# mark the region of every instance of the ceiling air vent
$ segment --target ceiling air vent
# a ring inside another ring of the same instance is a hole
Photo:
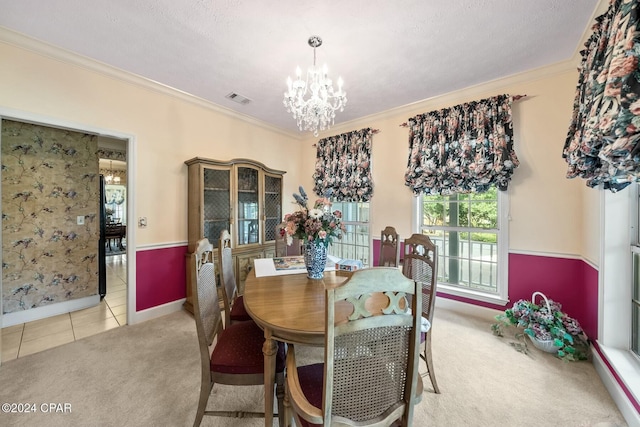
[[[245,105],[251,102],[251,100],[243,96],[233,92],[228,94],[225,97],[231,100],[240,104]]]

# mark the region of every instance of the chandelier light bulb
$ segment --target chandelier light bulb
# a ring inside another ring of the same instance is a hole
[[[328,76],[328,68],[325,63],[321,68],[316,66],[316,48],[322,45],[321,37],[313,36],[309,38],[308,43],[314,50],[313,66],[308,69],[306,79],[303,80],[300,67],[296,67],[296,78],[293,82],[291,78],[287,78],[287,90],[284,95],[283,103],[296,121],[299,129],[312,131],[314,136],[318,137],[318,132],[328,129],[334,124],[336,110],[343,111],[347,101],[346,92],[342,90],[343,82],[342,78],[338,78],[338,90],[334,91],[332,81]],[[309,98],[305,99],[308,94]]]

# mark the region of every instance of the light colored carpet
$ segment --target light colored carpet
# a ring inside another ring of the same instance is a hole
[[[0,426],[77,426],[87,427],[96,426],[191,426],[195,415],[200,379],[197,342],[194,321],[187,312],[179,312],[136,325],[121,327],[49,350],[7,362],[0,367],[0,403],[36,404],[36,413],[0,413]],[[627,425],[589,362],[566,363],[532,347],[531,355],[520,354],[508,345],[508,339],[495,337],[490,333],[491,316],[480,318],[463,316],[453,311],[437,308],[433,332],[433,357],[441,394],[432,394],[427,376],[422,402],[416,407],[414,423],[417,427],[504,426],[621,427]],[[261,387],[235,387],[215,386],[208,406],[217,408],[261,411],[263,403]],[[263,426],[264,419],[236,419],[205,417],[202,426]],[[43,413],[42,403],[70,404],[71,411],[67,413]],[[300,349],[302,356],[310,361],[323,355],[319,349]]]

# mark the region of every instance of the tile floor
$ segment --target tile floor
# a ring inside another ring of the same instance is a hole
[[[126,274],[126,254],[110,256],[106,257],[107,277],[107,294],[98,305],[85,309],[23,324],[11,326],[2,329],[2,351],[1,358],[2,362],[15,359],[105,331],[126,324],[126,295],[127,291]]]

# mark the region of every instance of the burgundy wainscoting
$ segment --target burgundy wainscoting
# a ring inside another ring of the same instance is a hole
[[[136,311],[140,311],[178,300],[186,297],[186,260],[187,246],[136,251]]]
[[[505,306],[493,304],[438,292],[437,296],[449,299],[502,311],[511,307],[513,303],[521,299],[530,300],[534,292],[541,292],[548,298],[560,303],[564,312],[578,321],[589,338],[593,340],[597,339],[598,321],[598,271],[581,259],[576,259],[510,253],[509,258],[509,270],[508,274],[509,286],[509,303]],[[536,301],[540,304],[541,298],[537,297]]]
[[[533,293],[537,291],[541,292],[549,298],[560,303],[564,312],[578,320],[588,337],[593,340],[597,339],[598,319],[598,271],[581,259],[575,259],[510,253],[509,258],[509,299],[512,303],[520,299],[531,299]]]
[[[506,307],[439,292],[437,296],[501,311],[512,306],[514,302],[520,299],[531,299],[533,293],[537,291],[542,293],[549,298],[562,304],[563,311],[578,320],[588,337],[593,340],[597,340],[598,320],[598,271],[588,263],[580,259],[509,253],[509,303]],[[376,266],[379,258],[380,244],[380,239],[373,239],[373,265]],[[404,249],[401,241],[401,259]]]

